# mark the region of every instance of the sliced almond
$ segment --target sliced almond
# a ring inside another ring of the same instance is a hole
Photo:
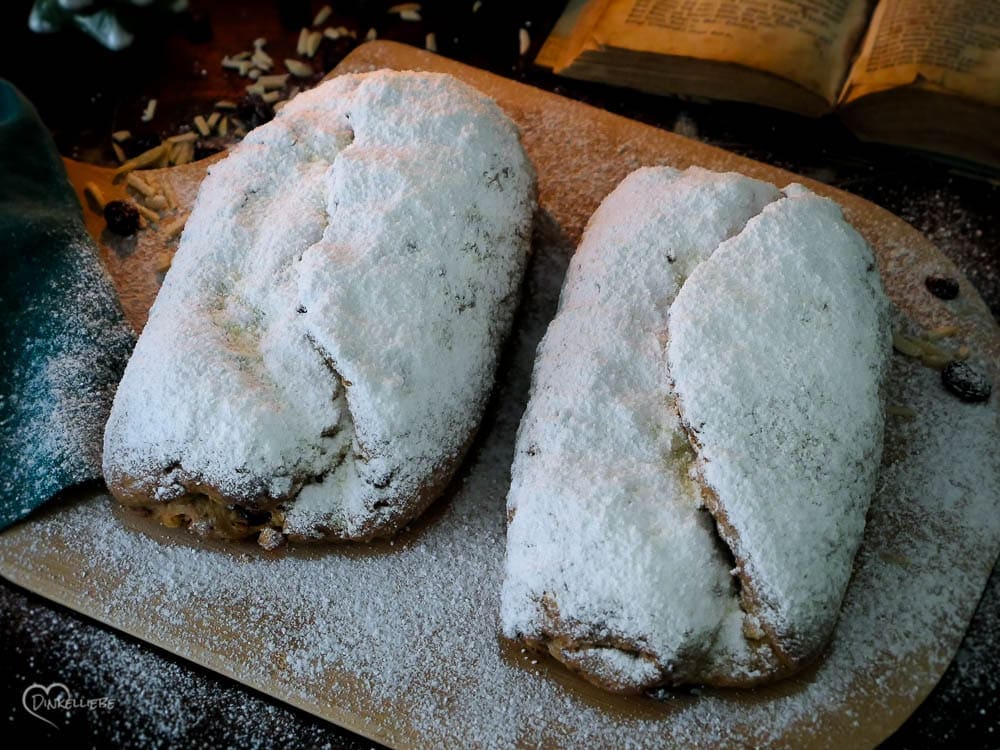
[[[133,172],[126,175],[126,184],[128,185],[144,196],[147,197],[154,195],[157,191],[138,175]]]
[[[257,49],[251,57],[251,62],[258,68],[264,71],[270,71],[273,67],[274,62],[272,57],[261,49]]]
[[[170,144],[174,144],[184,142],[197,140],[198,134],[192,131],[165,138],[165,143]]]
[[[151,209],[139,203],[132,201],[131,203],[136,207],[140,214],[152,223],[160,223],[160,215]]]
[[[893,333],[893,345],[894,349],[907,356],[918,358],[922,355],[924,351],[918,340],[906,336],[898,333]]]
[[[313,58],[317,52],[322,42],[323,38],[322,32],[316,31],[312,31],[309,35],[306,41],[305,56],[309,58]]]
[[[157,162],[166,154],[168,146],[165,144],[161,144],[144,152],[122,164],[113,174],[113,178],[117,180],[120,176],[125,175],[134,170],[149,166]]]
[[[211,129],[202,115],[198,115],[193,118],[193,123],[198,132],[204,137],[210,136]]]
[[[163,194],[167,201],[167,205],[168,209],[173,210],[178,206],[178,200],[172,184],[169,178],[165,178],[163,182]]]
[[[315,15],[312,25],[316,27],[320,26],[325,23],[332,13],[332,8],[328,5],[324,5]]]
[[[960,330],[957,326],[951,325],[943,325],[933,328],[927,332],[927,339],[931,341],[936,341],[945,338],[953,337],[959,334]]]
[[[145,202],[148,207],[158,212],[163,212],[169,209],[166,197],[162,194],[158,193],[148,198]]]
[[[295,59],[285,59],[284,62],[286,68],[290,74],[296,77],[303,78],[312,76],[314,72],[312,67],[308,64]]]
[[[181,233],[190,215],[186,214],[166,224],[162,227],[162,231],[165,236],[169,238],[175,237]]]
[[[290,74],[277,74],[262,76],[258,79],[257,84],[261,86],[266,90],[279,89],[286,85],[289,75]]]

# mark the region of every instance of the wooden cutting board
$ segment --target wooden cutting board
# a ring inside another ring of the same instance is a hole
[[[777,169],[402,45],[378,42],[360,46],[333,74],[388,67],[448,72],[493,96],[521,128],[526,148],[538,169],[541,203],[523,306],[501,368],[496,395],[467,464],[441,502],[393,544],[263,551],[249,544],[228,549],[123,513],[101,492],[76,492],[0,535],[0,573],[19,585],[338,724],[395,747],[563,746],[705,747],[759,745],[782,747],[871,747],[894,731],[933,687],[956,651],[1000,549],[1000,413],[996,394],[986,405],[965,405],[942,389],[939,372],[901,354],[894,357],[889,392],[890,414],[881,479],[852,581],[832,643],[818,663],[792,679],[757,691],[684,690],[655,699],[608,696],[554,665],[499,640],[496,616],[504,546],[504,501],[516,427],[526,399],[534,349],[555,309],[563,270],[591,212],[620,179],[638,166],[661,164],[739,171],[783,186],[796,180],[837,201],[875,249],[899,328],[915,335],[948,332],[937,344],[954,351],[963,344],[998,383],[1000,331],[980,298],[952,264],[919,233],[893,215],[861,199]],[[176,240],[155,224],[129,242],[108,237],[98,213],[87,210],[87,220],[133,325],[140,330]],[[179,203],[168,218],[182,217],[195,198],[207,161],[146,174],[154,183],[170,185]],[[69,175],[80,192],[86,181],[98,182],[109,198],[124,194],[108,170],[68,161]],[[960,279],[962,295],[948,304],[928,295],[922,280],[931,272]]]

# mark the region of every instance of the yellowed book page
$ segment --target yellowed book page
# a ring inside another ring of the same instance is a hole
[[[573,24],[568,36],[556,42],[559,51],[559,55],[552,67],[555,73],[559,73],[571,65],[585,48],[592,48],[596,29],[604,22],[605,12],[615,0],[587,0],[581,4],[574,3],[574,11]]]
[[[610,0],[597,22],[579,32],[586,37],[568,45],[555,70],[568,66],[579,51],[612,47],[732,63],[768,72],[789,80],[823,97],[832,105],[836,101],[870,12],[870,0]]]
[[[877,8],[860,54],[853,67],[841,100],[847,103],[874,92],[912,84],[967,97],[994,105],[1000,105],[1000,2],[996,0],[882,0]]]
[[[589,0],[570,0],[566,7],[553,28],[535,59],[535,64],[551,69],[556,66],[576,26],[582,12]]]

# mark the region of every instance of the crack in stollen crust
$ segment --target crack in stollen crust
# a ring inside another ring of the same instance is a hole
[[[692,475],[699,486],[704,507],[714,520],[717,538],[731,550],[739,583],[739,604],[746,617],[743,636],[747,646],[766,645],[772,678],[792,673],[819,655],[835,623],[851,559],[850,542],[863,526],[855,511],[864,498],[869,438],[882,428],[872,415],[871,382],[851,372],[878,372],[878,336],[869,335],[869,322],[879,325],[879,286],[864,272],[867,247],[833,203],[793,183],[782,190],[784,206],[762,210],[743,230],[716,250],[672,302],[668,319],[670,342],[667,367],[677,418],[696,455]],[[790,368],[787,352],[810,352],[800,368]],[[735,301],[727,307],[705,299],[712,291]],[[743,352],[719,368],[717,351]],[[804,500],[814,497],[823,514],[811,513]],[[820,232],[829,234],[829,249],[817,243]],[[842,307],[830,299],[841,288]]]
[[[670,358],[666,357],[667,374],[670,391],[673,398],[672,407],[685,438],[694,457],[690,474],[702,498],[702,509],[711,519],[710,530],[717,548],[730,561],[736,597],[743,616],[743,637],[753,659],[753,671],[763,670],[769,676],[778,676],[790,673],[797,668],[797,663],[781,646],[781,641],[773,626],[760,616],[762,608],[757,588],[748,571],[747,561],[738,556],[738,534],[729,521],[716,493],[705,480],[702,469],[703,463],[702,447],[697,435],[698,430],[686,419],[683,404],[670,371]],[[743,225],[720,241],[712,252],[703,259],[702,264],[714,255],[722,245],[737,238],[770,207],[789,199],[788,187],[780,190],[780,196],[768,202],[756,213],[745,221]],[[699,262],[681,281],[671,307],[692,274],[701,264]],[[710,652],[714,649],[722,630],[721,622],[714,642]],[[664,335],[664,348],[669,338],[669,329]]]
[[[743,626],[744,639],[754,660],[750,666],[754,671],[765,670],[767,680],[788,675],[796,671],[817,655],[806,658],[789,653],[775,627],[762,616],[764,609],[758,589],[748,569],[748,561],[737,554],[739,536],[729,519],[716,493],[705,480],[702,469],[703,461],[701,446],[691,425],[685,420],[681,400],[675,393],[675,404],[680,423],[695,454],[691,476],[698,486],[703,502],[702,509],[711,517],[715,540],[735,564],[732,570],[736,584],[736,594],[741,611],[744,617]],[[745,684],[755,684],[757,680]]]
[[[675,395],[675,404],[680,423],[695,455],[692,467],[692,478],[698,486],[703,503],[702,509],[711,519],[711,530],[717,545],[733,564],[731,569],[736,589],[735,594],[744,617],[743,634],[751,653],[768,661],[761,648],[762,643],[770,654],[778,661],[778,665],[769,665],[772,670],[777,667],[779,673],[786,673],[794,670],[796,662],[782,649],[780,639],[772,626],[759,616],[762,609],[755,584],[747,569],[747,562],[736,554],[738,535],[731,524],[714,490],[707,484],[701,471],[702,455],[701,446],[691,427],[684,418],[680,398]],[[747,632],[754,626],[761,632],[755,633]]]
[[[669,407],[676,415],[692,459],[688,477],[695,483],[702,500],[701,510],[711,522],[706,527],[716,548],[729,565],[735,597],[742,615],[742,630],[745,643],[751,656],[751,664],[745,665],[751,672],[764,675],[759,679],[750,678],[746,681],[729,678],[714,680],[719,684],[749,685],[774,676],[792,671],[795,666],[782,650],[776,633],[759,615],[761,609],[756,589],[747,570],[746,562],[736,554],[736,534],[725,515],[717,496],[705,481],[700,468],[703,459],[701,446],[692,427],[685,418],[682,402],[670,373],[670,359],[666,356],[667,376],[672,403]],[[672,304],[696,269],[714,255],[722,245],[742,235],[750,224],[772,206],[788,199],[785,190],[780,190],[779,196],[765,203],[739,227],[722,238],[713,250],[693,267],[685,269],[687,274],[678,274],[679,284]],[[723,625],[720,621],[711,646],[706,650],[706,667],[722,633]],[[663,333],[661,342],[665,351],[669,340],[669,329]]]
[[[709,518],[708,530],[718,551],[728,561],[734,589],[733,594],[743,615],[742,629],[745,642],[754,659],[751,665],[754,671],[764,670],[770,676],[789,673],[795,669],[797,663],[783,651],[777,634],[771,626],[760,617],[761,606],[755,585],[747,570],[747,563],[736,554],[738,536],[729,521],[714,490],[705,481],[701,468],[703,460],[702,447],[693,428],[685,418],[681,400],[671,379],[669,385],[673,399],[671,408],[676,416],[692,456],[689,476],[696,486],[701,498],[700,510]],[[712,652],[722,632],[721,622],[712,645],[707,652]]]

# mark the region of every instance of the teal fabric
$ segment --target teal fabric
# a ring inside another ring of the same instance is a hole
[[[100,478],[102,435],[114,392],[134,343],[134,335],[124,318],[114,290],[99,261],[96,247],[86,232],[80,208],[52,140],[31,104],[9,83],[0,79],[0,529],[12,524],[67,487]]]

